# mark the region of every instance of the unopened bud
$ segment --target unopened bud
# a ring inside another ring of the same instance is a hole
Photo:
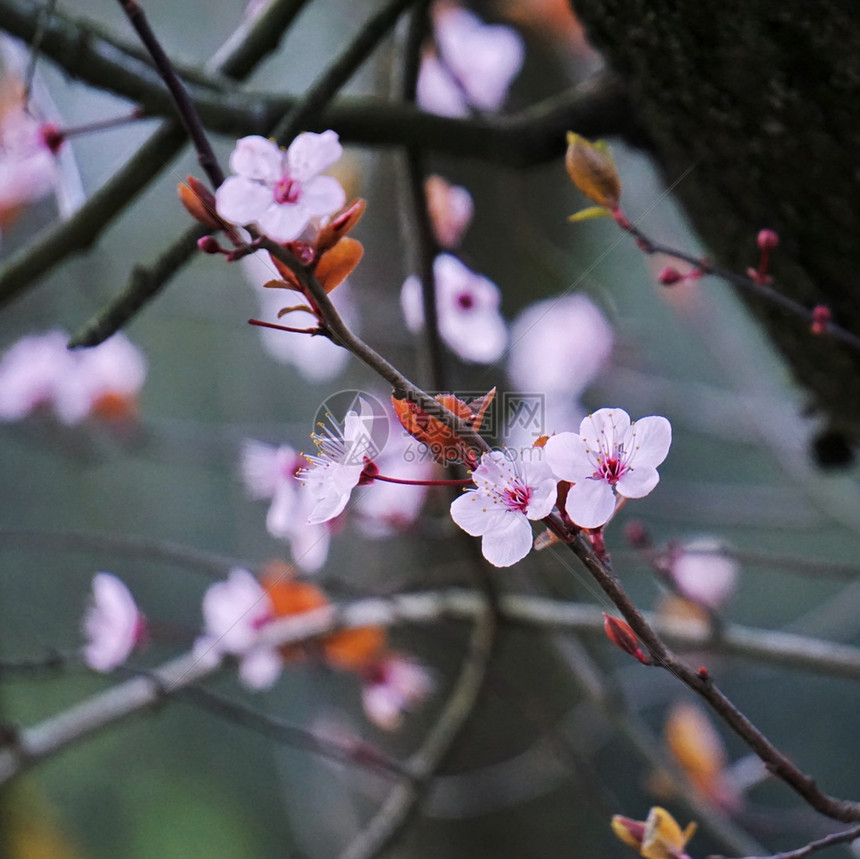
[[[220,244],[213,236],[208,235],[200,238],[197,242],[198,249],[202,252],[208,254],[217,254],[226,253],[225,249]]]
[[[39,129],[39,135],[42,142],[45,146],[53,155],[57,155],[65,140],[65,135],[54,125],[50,123],[43,123]]]
[[[824,305],[817,305],[812,312],[812,320],[810,328],[811,332],[816,335],[825,334],[832,319],[832,314],[829,308]]]
[[[624,621],[604,613],[604,629],[608,638],[618,647],[635,658],[644,665],[650,665],[651,661],[649,656],[642,651],[638,639],[630,626]]]
[[[611,826],[614,833],[622,842],[637,850],[640,850],[645,834],[645,823],[641,821],[637,821],[621,815],[613,815],[611,822]]]
[[[761,229],[757,236],[757,244],[760,249],[764,251],[769,251],[775,249],[779,244],[779,237],[777,233],[770,229]]]
[[[659,272],[658,277],[659,283],[665,286],[670,286],[678,283],[684,280],[684,276],[675,267],[665,267]]]
[[[632,520],[625,525],[624,534],[631,547],[638,549],[646,549],[652,547],[652,540],[651,535],[644,523],[640,520]]]

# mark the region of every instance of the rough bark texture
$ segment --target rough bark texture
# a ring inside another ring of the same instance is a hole
[[[757,262],[756,234],[763,226],[775,229],[782,239],[771,268],[780,290],[810,307],[823,302],[831,308],[836,322],[860,334],[860,25],[859,0],[644,0],[570,0],[595,45],[626,83],[668,184],[695,165],[674,191],[717,260],[741,272]],[[752,299],[748,304],[763,322],[810,396],[810,407],[823,415],[821,454],[839,454],[839,438],[860,442],[860,352],[811,335],[805,323]]]

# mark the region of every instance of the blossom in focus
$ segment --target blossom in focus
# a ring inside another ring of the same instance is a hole
[[[305,464],[305,460],[292,448],[287,445],[277,447],[257,441],[247,440],[243,443],[240,455],[240,471],[245,488],[252,498],[271,501],[266,520],[266,528],[272,537],[289,541],[294,563],[306,572],[314,572],[320,569],[327,558],[330,540],[329,528],[323,524],[309,525],[307,520],[315,503],[310,493],[303,491],[295,473]]]
[[[679,825],[668,811],[660,807],[656,806],[651,808],[646,821],[638,821],[619,815],[613,816],[611,824],[614,833],[621,841],[637,850],[644,859],[689,859],[689,855],[684,852],[687,842],[691,839],[697,828],[696,822],[692,822],[682,831]]]
[[[273,141],[256,135],[240,138],[230,158],[230,167],[233,173],[216,191],[216,210],[223,219],[238,225],[256,223],[261,232],[277,242],[287,242],[299,237],[312,218],[331,215],[345,205],[347,195],[336,178],[320,174],[340,158],[342,149],[336,133],[330,130],[319,134],[308,132],[298,135],[285,152]]]
[[[55,330],[43,334],[25,336],[10,347],[0,360],[0,420],[9,421],[21,419],[41,408],[48,408],[65,424],[77,423],[91,415],[112,419],[127,417],[135,412],[137,396],[146,378],[146,361],[138,349],[120,332],[99,346],[72,352],[67,349],[68,334]]]
[[[580,422],[585,412],[578,399],[605,367],[613,348],[613,331],[605,316],[589,298],[581,294],[572,294],[545,299],[528,306],[512,324],[507,364],[507,372],[514,389],[523,392],[539,392],[543,394],[543,421],[528,421],[529,414],[521,413],[511,427],[507,442],[510,446],[532,445],[539,436]]]
[[[428,209],[434,234],[439,245],[445,248],[454,248],[459,244],[463,234],[471,222],[474,212],[474,204],[470,193],[465,187],[452,185],[440,176],[433,174],[425,180],[425,191]]]
[[[437,256],[433,267],[436,292],[439,333],[443,341],[463,360],[475,363],[492,363],[503,355],[508,339],[506,326],[499,309],[500,294],[497,286],[488,279],[470,270],[455,256],[445,253]],[[401,292],[401,305],[408,329],[415,334],[422,329],[424,322],[420,279],[411,275],[404,283]]]
[[[365,468],[372,468],[372,457],[378,452],[371,434],[373,422],[375,418],[369,405],[364,399],[360,399],[360,412],[352,410],[346,414],[342,427],[329,415],[330,425],[320,425],[320,431],[312,436],[319,451],[319,455],[306,455],[308,466],[296,475],[315,501],[307,520],[308,524],[316,524],[326,522],[336,517],[345,509],[352,491],[364,479],[371,479],[369,475],[365,475]]]
[[[23,89],[20,82],[7,76],[0,83],[0,230],[11,224],[24,207],[50,194],[55,188],[58,177],[56,160],[46,144],[42,131],[42,124],[26,111],[23,96]]]
[[[737,582],[739,566],[735,559],[725,554],[723,545],[717,540],[712,538],[701,538],[694,540],[690,540],[670,549],[667,572],[678,591],[685,598],[707,608],[718,609],[724,605],[733,592]]]
[[[362,701],[364,710],[369,720],[381,729],[390,731],[397,730],[402,723],[403,713],[413,709],[424,701],[433,689],[433,680],[426,668],[414,661],[393,653],[389,653],[364,671],[362,677]]]
[[[572,484],[567,494],[565,508],[570,519],[582,528],[599,528],[613,516],[616,505],[616,494],[626,498],[641,498],[648,494],[659,481],[657,468],[667,456],[671,440],[671,425],[665,417],[649,416],[632,423],[624,410],[616,408],[602,408],[582,420],[579,433],[564,432],[549,438],[544,448],[547,461],[555,476]]]
[[[233,568],[226,581],[218,582],[209,587],[204,596],[202,606],[205,628],[205,635],[196,642],[195,651],[203,658],[228,654],[239,657],[239,678],[250,688],[259,690],[271,687],[280,675],[282,660],[277,648],[256,643],[259,630],[274,619],[274,608],[268,593],[250,572],[241,568]]]
[[[448,116],[464,116],[472,109],[484,112],[495,112],[502,106],[513,78],[520,72],[524,57],[524,44],[522,38],[513,28],[503,25],[487,25],[472,13],[455,5],[438,3],[434,11],[434,34],[438,54],[427,53],[423,58],[417,84],[417,99],[420,106],[431,112]]]
[[[90,668],[102,672],[109,672],[125,662],[135,646],[145,638],[145,618],[139,611],[129,590],[119,578],[110,573],[100,572],[95,575],[92,582],[92,602],[85,615],[83,625],[87,643],[83,650],[83,659]]]
[[[451,504],[451,514],[455,523],[472,536],[481,536],[483,556],[494,566],[503,567],[512,565],[527,555],[533,544],[532,529],[529,520],[541,520],[552,511],[557,495],[557,482],[547,464],[542,460],[515,462],[502,451],[491,451],[483,454],[480,463],[471,476],[477,488],[468,490]],[[535,448],[531,451],[536,456],[540,456],[540,450]]]

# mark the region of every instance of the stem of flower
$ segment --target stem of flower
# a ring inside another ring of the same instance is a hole
[[[278,324],[252,318],[248,320],[249,324],[261,327],[269,328],[277,330],[296,333],[309,334],[312,336],[322,333],[322,331],[319,327],[313,328],[297,328]]]
[[[375,474],[372,480],[379,480],[395,484],[422,486],[467,486],[473,483],[472,478],[454,479],[424,480],[413,479],[397,478],[386,476],[379,474]]]

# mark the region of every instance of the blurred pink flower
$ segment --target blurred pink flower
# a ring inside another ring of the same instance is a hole
[[[452,185],[440,176],[433,174],[425,180],[425,190],[427,205],[436,239],[443,248],[454,248],[459,244],[463,234],[471,222],[474,211],[474,204],[470,193],[465,187]]]
[[[538,391],[550,394],[568,395],[577,399],[600,372],[611,354],[613,343],[613,332],[604,315],[588,297],[580,294],[573,294],[541,300],[527,307],[513,323],[507,370],[513,384],[521,391]]]
[[[436,257],[433,268],[435,281],[439,330],[442,340],[463,360],[475,363],[493,363],[503,354],[508,338],[506,326],[499,309],[500,294],[497,286],[488,279],[470,270],[457,257],[446,253]],[[415,276],[409,276],[404,283],[401,292],[401,305],[408,329],[415,334],[422,329],[424,322],[420,280]]]
[[[400,727],[404,711],[412,710],[421,703],[431,692],[434,685],[430,674],[421,664],[396,654],[390,653],[365,671],[362,677],[362,700],[365,713],[370,721],[383,730],[393,731]]]
[[[216,191],[216,206],[218,214],[231,223],[244,225],[255,222],[262,233],[277,242],[286,242],[298,238],[312,218],[330,215],[342,207],[346,200],[344,189],[334,177],[319,175],[341,157],[342,149],[335,132],[330,130],[319,134],[307,132],[297,136],[285,152],[274,141],[258,136],[248,136],[239,140],[230,158],[230,167],[235,175],[228,178]]]
[[[46,196],[53,191],[58,178],[56,161],[45,142],[42,132],[42,124],[25,110],[22,87],[18,80],[7,76],[0,83],[0,230],[14,220],[21,208]]]
[[[140,613],[129,590],[119,578],[110,573],[100,572],[95,575],[92,582],[92,602],[84,617],[84,632],[88,641],[83,650],[84,661],[92,669],[102,672],[108,672],[125,662],[135,646],[144,639],[146,625],[144,616]]]
[[[434,11],[434,34],[438,55],[428,54],[423,57],[417,85],[418,104],[428,111],[447,116],[465,116],[471,108],[484,112],[495,112],[502,106],[513,78],[520,72],[524,57],[524,44],[522,38],[513,28],[503,25],[487,25],[472,13],[455,5],[439,3]]]
[[[278,447],[247,439],[243,444],[240,456],[240,472],[247,492],[252,498],[272,500],[266,519],[266,528],[273,537],[289,541],[294,563],[307,572],[315,572],[323,566],[328,554],[330,539],[329,527],[324,524],[309,524],[308,519],[316,502],[311,494],[303,490],[295,474],[307,461],[288,445]]]
[[[195,651],[203,660],[227,654],[239,657],[239,678],[247,687],[257,690],[270,688],[279,676],[283,664],[278,649],[257,643],[259,629],[274,619],[274,608],[267,592],[250,572],[241,568],[233,568],[226,581],[214,583],[205,593],[202,606],[206,634],[195,643]]]
[[[616,508],[616,494],[628,498],[641,498],[648,494],[659,481],[657,468],[667,456],[671,440],[671,425],[665,417],[649,416],[632,423],[624,410],[616,408],[602,408],[582,420],[579,433],[564,432],[549,438],[544,448],[547,461],[556,477],[572,483],[567,495],[565,508],[572,522],[584,528],[598,528],[610,520]]]
[[[450,511],[454,522],[471,536],[482,536],[482,554],[492,565],[499,567],[507,567],[524,558],[532,548],[533,542],[532,528],[529,520],[541,520],[553,510],[557,495],[557,482],[548,465],[540,458],[530,461],[516,462],[509,458],[505,452],[496,450],[483,454],[479,465],[471,476],[477,488],[468,490],[451,504]],[[541,457],[542,451],[534,447],[533,456]]]
[[[693,602],[711,609],[719,609],[725,604],[735,589],[739,571],[739,563],[724,552],[725,548],[717,539],[705,537],[687,541],[671,549],[669,556],[668,573],[681,595]]]
[[[25,336],[8,349],[0,361],[0,420],[9,421],[22,419],[42,406],[51,409],[59,420],[66,424],[74,424],[92,415],[109,419],[126,418],[135,413],[137,396],[146,378],[146,361],[138,349],[120,332],[101,345],[88,350],[68,351],[66,344],[69,336],[63,331],[52,331],[41,335]]]

